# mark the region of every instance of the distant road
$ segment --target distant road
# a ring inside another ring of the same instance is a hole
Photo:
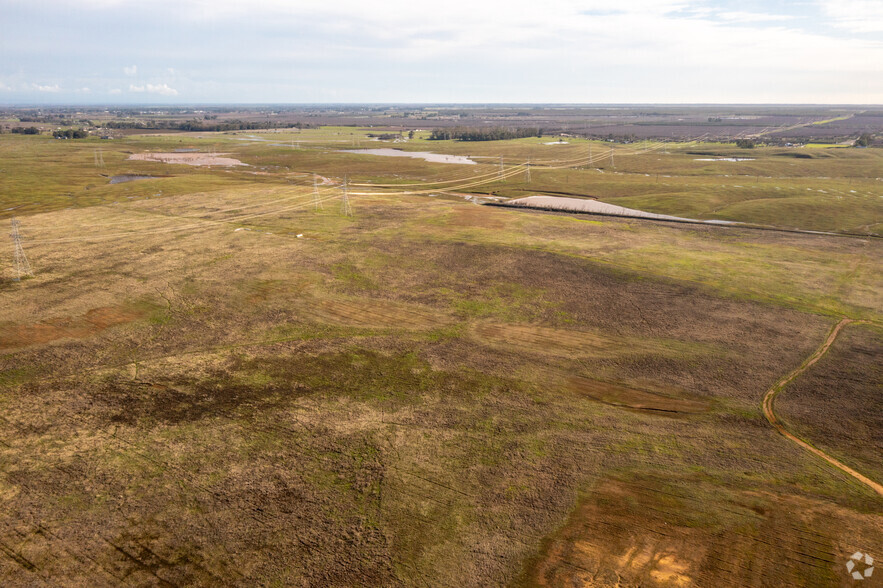
[[[751,138],[759,138],[774,133],[785,132],[814,125],[821,125],[834,122],[851,119],[855,116],[854,112],[850,114],[824,120],[816,120],[804,123],[801,123],[785,127],[780,127],[766,128],[755,134],[747,135]]]

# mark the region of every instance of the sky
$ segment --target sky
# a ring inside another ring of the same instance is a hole
[[[0,0],[0,104],[412,103],[744,103],[883,104],[883,0],[505,0],[379,0]]]

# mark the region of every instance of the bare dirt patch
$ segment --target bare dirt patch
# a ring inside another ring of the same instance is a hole
[[[787,586],[849,586],[851,581],[844,566],[851,541],[859,541],[857,523],[866,524],[871,530],[865,541],[881,534],[880,518],[873,515],[859,515],[819,500],[761,493],[737,492],[727,496],[703,497],[701,483],[669,488],[657,480],[624,481],[607,479],[577,506],[563,527],[547,540],[540,554],[528,564],[519,584],[525,586],[663,586],[667,587],[772,585]]]
[[[246,166],[248,165],[234,158],[224,157],[225,153],[210,154],[206,153],[155,152],[157,153],[145,153],[133,154],[129,156],[129,160],[151,161],[172,164],[181,164],[195,166]]]
[[[547,210],[558,210],[562,211],[591,213],[612,216],[619,216],[631,218],[641,218],[711,224],[735,224],[731,221],[713,220],[699,220],[648,212],[624,207],[590,199],[573,198],[554,196],[531,196],[507,201],[506,205]]]
[[[580,377],[571,377],[566,384],[569,389],[579,394],[587,396],[605,404],[641,410],[675,413],[700,413],[710,411],[710,403],[706,400],[665,395],[612,383]]]
[[[78,317],[67,317],[29,324],[7,325],[0,329],[0,350],[13,349],[48,343],[60,339],[79,339],[86,338],[113,326],[133,321],[144,315],[144,311],[122,306],[110,306],[93,309]]]

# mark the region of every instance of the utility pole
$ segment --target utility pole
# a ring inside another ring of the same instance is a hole
[[[611,166],[614,170],[615,168],[614,155],[614,151],[612,147],[610,153],[610,160]]]
[[[499,178],[502,179],[503,175],[503,159],[502,154],[499,158]]]
[[[14,268],[16,272],[16,281],[20,281],[21,277],[26,276],[33,276],[33,273],[23,250],[19,230],[20,223],[14,216],[11,220],[12,228],[11,236],[14,244]]]
[[[526,179],[527,183],[531,183],[530,159],[528,159],[526,170]]]
[[[320,210],[322,207],[319,198],[318,183],[317,174],[313,172],[313,199],[314,207],[316,211]]]
[[[344,216],[352,217],[353,215],[348,196],[347,185],[348,181],[345,175],[343,186],[343,193],[341,211]]]

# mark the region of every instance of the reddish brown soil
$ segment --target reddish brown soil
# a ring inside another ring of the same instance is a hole
[[[588,396],[600,402],[610,405],[642,410],[676,413],[696,413],[707,412],[710,408],[710,403],[706,400],[664,395],[611,383],[579,377],[571,377],[568,382],[568,388],[580,394]]]
[[[850,545],[859,540],[857,524],[871,525],[871,535],[862,539],[872,541],[883,532],[878,516],[854,514],[821,500],[743,491],[724,495],[698,483],[670,486],[659,480],[620,481],[606,480],[578,505],[562,528],[549,538],[538,556],[529,564],[518,584],[525,586],[623,587],[640,586],[686,587],[691,586],[849,586],[852,582],[844,567]]]
[[[66,317],[38,323],[11,325],[7,325],[0,329],[0,350],[13,349],[48,343],[60,339],[79,339],[86,338],[113,326],[130,322],[142,316],[143,312],[135,309],[119,306],[95,308],[78,317]]]

